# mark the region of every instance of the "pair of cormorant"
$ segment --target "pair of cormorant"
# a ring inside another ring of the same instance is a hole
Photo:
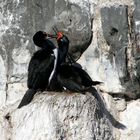
[[[69,41],[67,37],[60,32],[58,32],[56,37],[57,39],[58,47],[55,46],[48,38],[48,34],[42,31],[38,31],[33,37],[34,44],[41,48],[41,49],[36,52],[35,52],[30,61],[28,69],[28,79],[27,83],[28,89],[18,107],[19,108],[30,103],[33,98],[35,93],[38,91],[50,90],[53,91],[63,91],[64,87],[69,90],[71,91],[78,92],[83,92],[93,85],[96,85],[102,83],[97,81],[92,81],[92,80],[88,74],[80,67],[79,67],[73,63],[73,62],[69,56],[69,62],[66,62],[66,56],[68,55]],[[54,36],[49,36],[52,37]]]

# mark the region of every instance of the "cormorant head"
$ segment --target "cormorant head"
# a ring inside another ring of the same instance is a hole
[[[52,35],[50,35],[43,31],[39,31],[35,33],[33,37],[33,41],[35,45],[43,49],[46,49],[47,51],[51,51],[55,48],[57,47],[53,44],[54,43],[47,38],[49,37],[54,38],[54,36]]]
[[[36,46],[43,48],[44,44],[45,41],[47,36],[46,32],[40,31],[39,31],[35,33],[33,37],[33,41]]]

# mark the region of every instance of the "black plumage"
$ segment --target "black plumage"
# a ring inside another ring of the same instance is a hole
[[[72,65],[68,64],[65,64],[61,65],[60,70],[58,76],[58,80],[61,84],[64,87],[69,90],[73,92],[84,92],[90,88],[92,86],[94,86],[102,83],[98,81],[93,81],[86,71],[85,71],[80,67],[76,65],[75,64],[74,62]]]
[[[56,47],[50,40],[46,39],[46,33],[41,31],[39,31],[33,36],[33,40],[35,44],[39,46],[41,49],[34,53],[29,63],[28,72],[28,79],[27,83],[28,89],[23,98],[21,102],[18,107],[19,108],[30,103],[33,98],[35,93],[40,90],[40,91],[44,91],[45,89],[57,91],[62,91],[63,89],[63,87],[57,82],[56,71],[56,70],[54,70],[54,66],[55,61],[58,61],[58,63],[56,63],[56,68],[57,70],[58,65],[63,62],[63,59],[65,59],[65,53],[67,53],[68,47],[69,42],[67,38],[64,39],[67,39],[63,41],[61,38],[58,42],[59,47],[60,45],[60,51],[59,49],[56,51],[60,52],[58,54],[58,60],[54,60],[56,59],[53,50],[58,48],[56,48]],[[54,72],[54,73],[51,80],[49,81],[50,76],[53,70],[55,71]],[[65,45],[66,47],[67,48],[63,47],[62,49],[62,44],[63,46]]]
[[[58,42],[58,55],[57,64],[55,70],[55,71],[52,78],[48,88],[49,91],[61,91],[63,90],[63,86],[61,84],[58,80],[59,70],[60,72],[61,64],[62,64],[66,62],[66,58],[68,51],[69,46],[69,42],[68,38],[64,35],[63,36],[60,40],[56,41]]]
[[[63,91],[63,87],[73,92],[85,92],[90,87],[102,83],[97,81],[92,81],[92,80],[88,74],[84,71],[80,65],[73,61],[71,57],[68,57],[68,62],[66,62],[66,56],[69,56],[68,51],[69,45],[69,41],[68,39],[64,34],[62,38],[58,40],[58,47],[57,52],[58,50],[58,56],[57,60],[56,59],[53,50],[56,49],[55,45],[50,41],[47,38],[46,40],[46,36],[45,32],[43,32],[39,31],[37,35],[33,37],[34,43],[40,47],[42,49],[34,53],[34,54],[30,61],[28,69],[28,79],[27,86],[28,84],[28,89],[18,107],[19,108],[30,103],[33,98],[35,93],[39,90],[44,91],[45,89],[53,91]],[[49,80],[53,70],[53,74],[51,79],[49,82]],[[55,62],[56,61],[57,61],[56,66],[57,67],[54,66]]]
[[[45,90],[47,88],[48,82],[49,77],[53,69],[54,65],[55,56],[51,53],[44,49],[40,49],[42,50],[37,51],[33,56],[31,59],[30,64],[29,62],[28,75],[28,80],[27,82],[28,88],[36,90]]]
[[[83,70],[81,65],[74,60],[68,52],[68,47],[70,47],[67,45],[67,41],[64,40],[68,40],[65,36],[63,39],[65,39],[59,43],[58,42],[59,48],[59,53],[60,57],[62,56],[64,57],[60,59],[64,62],[61,62],[61,65],[58,66],[56,71],[57,73],[57,80],[60,85],[73,92],[84,92],[90,88],[90,87],[101,84],[102,82],[97,81],[93,81],[86,71]],[[68,59],[68,60],[67,64],[66,62],[66,55]],[[67,50],[67,51],[63,51],[66,50]],[[62,54],[61,52],[62,50]],[[64,52],[66,53],[63,53]]]
[[[31,59],[29,63],[28,72],[28,76],[27,85],[30,90],[26,92],[18,108],[20,108],[25,105],[29,103],[30,103],[31,99],[32,100],[35,93],[40,90],[42,91],[46,89],[48,85],[48,80],[50,75],[52,71],[53,70],[55,57],[54,54],[46,49],[42,49],[36,52],[35,52]],[[29,102],[26,101],[28,100]]]

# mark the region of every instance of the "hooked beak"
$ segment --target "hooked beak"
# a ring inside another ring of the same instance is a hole
[[[45,32],[42,33],[44,34],[46,39],[49,37],[50,38],[57,38],[57,36],[55,35],[49,34]]]

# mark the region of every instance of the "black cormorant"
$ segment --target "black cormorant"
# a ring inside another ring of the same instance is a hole
[[[43,91],[47,88],[49,90],[62,91],[63,89],[63,87],[57,82],[56,77],[56,70],[59,64],[61,64],[65,59],[68,49],[69,41],[67,37],[62,35],[61,33],[58,33],[57,38],[59,48],[58,46],[58,48],[48,39],[47,38],[48,36],[49,35],[42,31],[38,31],[33,37],[34,44],[41,48],[41,49],[34,53],[29,63],[28,72],[28,79],[27,83],[28,89],[23,98],[21,102],[18,107],[19,108],[30,103],[33,98],[35,93],[40,90]]]
[[[65,62],[66,55],[68,58],[68,62],[66,63],[60,63],[62,64],[58,66],[56,71],[57,75],[57,79],[60,84],[67,89],[73,92],[83,92],[87,91],[90,87],[103,83],[98,81],[93,81],[86,71],[83,70],[81,65],[74,60],[68,52],[68,50],[67,49],[67,53],[65,53],[65,57],[63,54],[64,58],[60,60],[64,60],[62,61]],[[63,53],[64,46],[68,46],[66,45],[61,45],[62,48],[59,50],[62,50]],[[54,29],[56,33],[58,32],[57,28]],[[60,53],[59,51],[60,56],[64,53],[60,54]],[[63,43],[62,41],[61,43]],[[68,49],[68,47],[66,48]]]

